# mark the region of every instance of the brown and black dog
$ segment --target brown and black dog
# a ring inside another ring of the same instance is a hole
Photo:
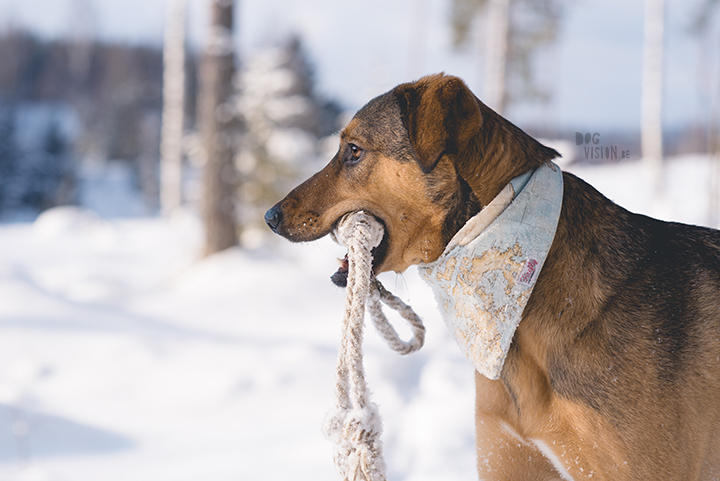
[[[720,231],[661,221],[628,212],[573,175],[564,172],[563,205],[554,241],[515,334],[499,380],[490,380],[476,373],[476,417],[478,468],[482,480],[590,479],[595,480],[691,480],[720,478]],[[511,179],[559,156],[481,103],[459,78],[437,74],[398,87],[364,105],[342,132],[340,150],[328,165],[267,212],[266,221],[275,232],[293,241],[312,241],[329,233],[343,214],[364,209],[385,224],[385,237],[374,253],[374,272],[403,271],[411,265],[435,261],[458,229],[499,193]]]

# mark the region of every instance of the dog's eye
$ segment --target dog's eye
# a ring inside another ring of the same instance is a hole
[[[351,155],[354,160],[358,160],[359,159],[362,152],[362,151],[357,145],[351,144],[350,144],[349,148],[350,146]]]
[[[345,157],[345,161],[353,163],[358,161],[362,158],[363,150],[355,144],[349,143],[346,156]]]

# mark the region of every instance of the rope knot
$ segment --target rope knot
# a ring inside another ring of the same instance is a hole
[[[369,409],[367,407],[363,408],[356,408],[348,413],[344,423],[342,433],[344,438],[349,440],[354,443],[361,444],[379,437],[382,433],[382,421],[377,409],[376,405],[372,404]]]

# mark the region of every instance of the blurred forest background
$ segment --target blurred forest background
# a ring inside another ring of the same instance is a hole
[[[163,92],[163,51],[159,47],[63,39],[43,39],[27,31],[6,29],[0,38],[0,142],[0,215],[13,219],[28,219],[53,206],[83,203],[82,181],[102,171],[107,175],[124,176],[141,198],[141,208],[125,205],[105,206],[107,215],[156,215],[160,208],[160,150]],[[299,170],[305,175],[318,154],[319,142],[339,129],[340,105],[316,92],[312,66],[299,38],[290,35],[286,41],[258,51],[244,61],[234,81],[231,102],[232,115],[242,119],[233,132],[236,149],[234,165],[242,182],[238,183],[237,197],[245,220],[258,221],[269,199],[276,198],[298,178]],[[183,202],[196,203],[201,193],[197,178],[201,175],[202,165],[197,136],[197,111],[199,54],[188,51],[185,68],[187,82],[182,140],[185,176]]]
[[[216,30],[210,28],[202,45],[191,45],[181,31],[176,33],[182,46],[182,94],[177,147],[162,154],[176,156],[176,205],[163,207],[161,155],[164,79],[168,80],[162,45],[150,42],[117,42],[81,33],[54,37],[40,34],[7,20],[0,32],[0,220],[30,219],[52,206],[79,204],[103,211],[100,215],[156,215],[182,205],[203,211],[202,200],[210,188],[203,170],[216,156],[202,137],[202,59],[208,57]],[[224,137],[231,160],[221,174],[232,190],[232,206],[222,201],[238,235],[228,243],[244,242],[256,246],[262,238],[262,212],[293,185],[330,158],[337,142],[332,137],[359,105],[349,105],[319,90],[314,58],[300,33],[276,33],[263,46],[243,49],[241,56],[229,23],[230,89],[214,108],[222,107]],[[608,161],[581,155],[582,147],[575,144],[576,129],[537,117],[512,116],[530,106],[542,112],[558,93],[544,67],[553,64],[553,54],[569,13],[578,6],[561,0],[447,0],[443,9],[454,52],[473,51],[483,78],[482,89],[474,89],[483,100],[533,134],[561,147],[566,162]],[[702,152],[717,155],[720,120],[717,46],[720,42],[717,0],[698,0],[688,7],[684,35],[698,45],[697,95],[702,96],[708,111],[690,121],[657,127],[655,158]],[[433,34],[427,31],[430,4],[425,0],[409,4],[408,45],[406,71],[427,74],[426,45]],[[616,145],[638,159],[648,149],[639,124],[634,128],[603,129],[603,145]],[[123,180],[137,195],[133,198],[113,197],[107,179]],[[665,2],[646,0],[645,29],[647,33],[649,5]],[[647,82],[648,52],[644,51],[643,82]],[[646,102],[651,83],[643,83],[643,110]],[[226,15],[241,16],[230,1]],[[354,75],[351,59],[337,59],[348,64],[348,75]],[[663,88],[655,101],[658,119]],[[167,2],[185,10],[185,1]],[[91,4],[79,2],[75,9],[91,8]],[[166,25],[173,25],[169,7]],[[658,75],[663,75],[661,56]]]

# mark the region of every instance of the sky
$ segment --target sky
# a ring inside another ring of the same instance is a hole
[[[462,77],[478,95],[482,92],[482,59],[479,36],[460,51],[452,47],[448,0],[242,0],[236,2],[236,37],[240,57],[295,33],[301,35],[315,68],[319,91],[338,100],[350,110],[356,110],[373,97],[421,75],[442,71]],[[546,125],[557,129],[581,131],[634,130],[639,129],[643,25],[643,0],[582,0],[565,3],[562,27],[557,42],[540,56],[535,70],[544,83],[552,88],[553,98],[548,104],[516,104],[505,115],[523,125]],[[22,25],[47,36],[91,36],[122,41],[161,44],[166,0],[0,0],[0,28]],[[667,130],[692,123],[707,123],[710,113],[720,111],[720,7],[713,16],[713,38],[705,42],[707,56],[701,56],[698,40],[687,31],[703,0],[666,0],[663,124]],[[208,19],[206,0],[189,0],[189,39],[194,46],[202,45]]]

